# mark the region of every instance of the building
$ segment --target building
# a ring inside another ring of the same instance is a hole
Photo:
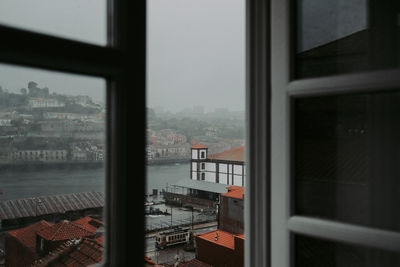
[[[54,225],[43,220],[38,222],[27,227],[11,231],[5,236],[5,247],[6,255],[5,260],[6,266],[10,267],[27,266],[35,260],[40,258],[36,251],[36,233],[47,227]]]
[[[61,119],[80,120],[86,120],[88,119],[90,115],[88,114],[69,113],[63,112],[46,112],[43,114],[43,118],[46,119]]]
[[[36,222],[41,219],[44,219],[48,221],[58,221],[64,219],[72,220],[91,215],[101,217],[103,213],[104,201],[104,193],[100,192],[80,192],[82,193],[77,193],[58,195],[50,195],[37,197],[0,201],[0,222],[2,228],[13,227],[18,227]]]
[[[175,267],[213,267],[213,266],[199,260],[195,258],[190,260],[184,261],[180,261],[179,257],[176,262],[174,264],[170,264],[154,265],[156,264],[150,265],[144,265],[146,266],[150,266]]]
[[[34,267],[41,267],[46,266],[51,267],[80,266],[91,266],[97,263],[101,263],[103,258],[104,246],[104,242],[103,237],[94,239],[88,238],[82,238],[75,240],[71,241],[67,241],[60,246],[54,251],[45,257],[35,261],[31,266]]]
[[[65,266],[60,263],[71,263],[79,257],[81,264],[85,262],[85,266],[91,264],[100,262],[102,260],[103,244],[103,222],[90,217],[86,217],[73,221],[68,221],[64,220],[54,224],[43,220],[23,228],[10,231],[6,234],[5,241],[5,249],[6,255],[5,262],[5,266],[9,267],[32,266]],[[86,254],[89,250],[90,255]],[[76,265],[67,265],[71,267]]]
[[[87,161],[88,159],[88,151],[85,149],[78,146],[73,146],[71,149],[71,160],[76,161]]]
[[[57,100],[58,99],[44,98],[30,98],[29,101],[29,106],[32,108],[49,108],[60,107],[64,107],[65,105],[65,103],[63,103]]]
[[[1,143],[0,141],[0,163],[8,163],[13,161],[12,155],[16,150],[17,149],[13,147],[8,140],[4,139],[3,138]]]
[[[197,259],[216,267],[232,266],[235,267],[244,266],[244,242],[245,238],[244,234],[244,188],[239,186],[230,186],[227,193],[221,194],[220,199],[220,207],[218,211],[218,230],[213,231],[202,234],[196,236]]]
[[[240,234],[244,233],[244,188],[239,186],[232,186],[228,188],[228,192],[224,194],[221,194],[220,199],[218,218],[218,227],[220,230],[236,234]]]
[[[60,162],[67,161],[67,150],[65,149],[30,149],[28,150],[20,150],[11,152],[11,157],[13,161],[27,161],[54,162]]]
[[[146,151],[147,159],[159,160],[168,159],[187,159],[190,154],[190,145],[187,143],[175,143],[177,144],[167,145],[159,145],[151,144],[146,146]]]
[[[244,234],[240,234],[238,235],[223,231],[218,229],[207,233],[197,235],[196,239],[197,251],[197,259],[201,261],[209,264],[215,267],[223,267],[227,266],[232,267],[240,267],[244,266]]]
[[[6,118],[0,118],[0,126],[11,126],[11,123],[12,119]]]
[[[198,180],[222,184],[241,186],[245,186],[245,175],[244,152],[244,145],[227,151],[208,156],[208,147],[200,144],[191,147],[191,163],[190,178],[193,180]]]
[[[192,204],[212,208],[216,208],[220,195],[228,192],[227,188],[229,185],[236,186],[245,186],[244,146],[239,147],[209,156],[208,155],[208,147],[204,145],[198,144],[191,147],[191,155],[189,179],[185,178],[172,185],[168,186],[164,195],[165,200],[179,205]]]

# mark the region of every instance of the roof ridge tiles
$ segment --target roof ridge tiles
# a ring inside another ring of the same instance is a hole
[[[244,162],[244,154],[245,146],[241,145],[243,146],[236,147],[232,149],[223,151],[215,154],[211,155],[208,156],[208,159],[222,160],[235,161],[239,161]]]

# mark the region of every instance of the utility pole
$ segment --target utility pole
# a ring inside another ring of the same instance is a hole
[[[191,206],[191,211],[192,215],[191,218],[192,230],[193,232],[194,226],[194,219],[193,210],[194,210],[193,206]]]
[[[171,228],[172,226],[172,205],[171,207]]]

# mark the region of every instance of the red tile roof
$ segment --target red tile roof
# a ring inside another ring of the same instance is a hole
[[[70,267],[87,266],[101,262],[103,258],[104,247],[96,242],[92,239],[84,239],[83,241],[71,249],[66,251],[67,253],[64,252],[52,259],[47,266],[59,267],[63,266],[63,267],[67,266]]]
[[[245,155],[244,154],[244,146],[242,146],[229,150],[225,151],[212,155],[211,155],[207,158],[212,159],[224,160],[235,161],[239,161],[244,162]]]
[[[77,223],[81,225],[86,227],[89,230],[95,233],[100,226],[104,226],[103,222],[100,221],[96,219],[92,218],[88,216],[84,217],[74,221],[74,223]]]
[[[9,233],[9,234],[18,240],[24,245],[33,251],[36,251],[36,233],[41,230],[48,227],[52,226],[53,224],[43,220],[31,225],[24,228],[19,229],[7,232]]]
[[[207,149],[208,147],[204,145],[200,144],[197,144],[193,146],[192,145],[191,149]]]
[[[67,266],[75,266],[78,264],[84,264],[84,266],[87,266],[91,264],[98,263],[102,261],[104,248],[96,242],[92,240],[87,239],[82,242],[77,249],[76,249],[69,254],[68,257],[77,262],[74,264],[72,264],[72,261],[67,264]]]
[[[148,263],[150,265],[154,266],[156,263],[153,261],[152,261],[150,257],[146,256],[145,256],[144,260],[145,264]]]
[[[241,235],[237,235],[235,236],[244,240],[245,238],[245,234],[239,234]]]
[[[197,235],[197,237],[210,242],[214,243],[218,245],[228,247],[226,248],[234,249],[234,234],[220,230],[216,230],[206,233]]]
[[[212,267],[212,265],[210,265],[199,260],[195,258],[193,259],[192,259],[188,261],[181,263],[179,263],[178,267]]]
[[[96,232],[92,231],[78,223],[67,221],[62,221],[52,226],[45,228],[37,233],[38,235],[47,240],[54,241],[58,241],[72,239],[82,237],[92,236],[96,234]]]
[[[231,187],[227,187],[228,191],[228,192],[221,195],[222,196],[226,197],[230,197],[234,198],[243,199],[244,195],[244,187],[240,186],[229,186]]]
[[[101,245],[104,245],[104,236],[102,236],[104,235],[100,236],[94,239],[95,241]]]

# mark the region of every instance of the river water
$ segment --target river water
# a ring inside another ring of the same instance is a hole
[[[158,189],[159,193],[161,190],[166,188],[167,184],[172,184],[182,179],[189,179],[190,171],[190,163],[176,163],[178,164],[158,165],[153,165],[147,166],[146,189],[147,194],[151,194],[153,189]]]
[[[0,200],[7,200],[48,195],[64,194],[81,192],[94,191],[105,192],[105,177],[104,168],[91,168],[89,169],[63,169],[41,170],[4,170],[0,171],[0,188],[3,192],[0,196]],[[151,194],[153,189],[157,189],[160,193],[167,185],[189,177],[190,166],[187,162],[183,164],[155,165],[147,166],[147,193]]]
[[[105,173],[103,168],[93,168],[89,169],[62,169],[40,170],[5,170],[0,171],[0,188],[3,192],[0,196],[0,200],[6,200],[33,197],[47,195],[52,195],[94,191],[104,192],[105,180]]]

